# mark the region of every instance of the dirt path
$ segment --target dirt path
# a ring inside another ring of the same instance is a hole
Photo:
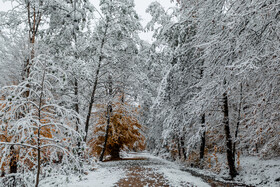
[[[118,182],[113,185],[116,187],[140,187],[144,186],[155,187],[160,187],[179,186],[185,187],[200,186],[198,187],[210,186],[200,179],[201,178],[194,177],[190,174],[186,172],[181,171],[178,166],[173,163],[152,156],[148,154],[142,154],[136,153],[134,154],[129,154],[127,158],[120,161],[116,161],[104,162],[104,167],[118,167],[123,169],[125,174]]]
[[[137,166],[138,167],[128,167],[126,170],[126,177],[120,180],[115,186],[123,187],[132,186],[156,186],[169,187],[168,182],[164,177],[162,174],[156,173],[150,168],[146,168]]]
[[[148,153],[130,153],[121,160],[104,162],[98,163],[97,167],[93,170],[90,170],[87,175],[80,177],[76,176],[72,176],[68,183],[64,184],[63,180],[59,180],[60,184],[56,186],[71,187],[140,187],[165,187],[169,186],[174,187],[191,187],[195,186],[200,187],[220,187],[247,186],[240,184],[223,181],[220,181],[216,179],[202,174],[196,173],[191,170],[185,169],[176,164],[152,155]],[[53,186],[55,185],[46,185],[46,187]],[[93,167],[89,165],[89,169]]]

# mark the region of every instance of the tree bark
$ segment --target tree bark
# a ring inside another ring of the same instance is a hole
[[[241,117],[241,110],[243,97],[242,88],[242,82],[240,85],[240,99],[239,103],[238,116],[237,122],[236,126],[235,137],[233,145],[233,155],[235,161],[236,148],[236,144],[239,130],[239,129]]]
[[[181,147],[180,142],[181,144],[179,136],[176,138],[177,140],[178,156],[180,160],[182,156],[181,155]]]
[[[36,182],[35,187],[38,187],[39,185],[39,181],[41,165],[41,141],[40,143],[41,137],[40,139],[41,131],[40,132],[41,128],[41,127],[40,123],[39,124],[38,128],[37,141],[37,169]],[[39,104],[38,113],[39,122],[40,122],[41,122],[41,113],[43,101],[44,84],[46,71],[45,69],[43,75],[42,79],[41,88],[41,92],[39,100]]]
[[[201,139],[200,152],[200,160],[201,162],[204,158],[204,155],[206,142],[206,138],[205,123],[205,114],[203,114],[201,118],[201,120],[203,131],[201,135]]]
[[[106,127],[105,138],[103,147],[99,160],[102,161],[103,161],[103,158],[106,150],[109,133],[110,123],[110,116],[112,111],[112,107],[111,103],[109,103],[107,109],[107,123]]]
[[[201,124],[202,124],[201,126],[203,130],[202,135],[201,133],[201,138],[200,153],[200,161],[202,167],[202,162],[204,158],[205,149],[206,141],[206,131],[205,126],[206,128],[205,123],[205,113],[203,113],[201,117]],[[200,70],[200,79],[202,79],[203,78],[204,70],[203,68],[204,62],[202,62],[202,66]]]
[[[235,162],[233,154],[232,139],[230,134],[229,119],[229,114],[228,101],[228,97],[226,91],[223,95],[223,109],[224,119],[223,119],[225,135],[226,139],[226,147],[227,159],[229,167],[229,173],[231,177],[232,178],[236,177],[237,173],[235,166]]]
[[[106,150],[107,144],[109,133],[110,124],[110,120],[112,112],[112,104],[110,100],[109,102],[107,108],[107,122],[105,134],[105,138],[103,147],[99,160],[102,161]],[[112,82],[112,78],[110,74],[108,79],[109,87],[109,96],[110,98],[108,99],[111,99],[111,97],[113,93]]]
[[[182,136],[180,140],[182,149],[182,154],[184,158],[185,161],[187,159],[186,155],[185,144],[184,139]]]
[[[17,165],[18,167],[17,162],[17,154],[15,150],[14,146],[11,146],[10,151],[11,149],[11,153],[10,166],[10,172],[11,174],[16,173],[17,173]],[[15,176],[12,176],[12,180],[13,186],[16,186],[16,180]]]
[[[114,144],[111,148],[110,155],[111,155],[111,159],[113,160],[120,159],[120,145],[118,143]]]
[[[16,152],[14,146],[11,146],[10,151],[11,149],[11,157],[12,155],[10,162],[10,173],[17,173],[17,161]]]
[[[75,98],[75,110],[79,115],[79,97],[78,99],[79,91],[78,93],[79,90],[78,85],[78,81],[76,77],[75,80],[74,90]],[[78,133],[79,127],[78,128],[79,123],[79,118],[76,125],[76,129],[75,129]]]
[[[92,108],[93,102],[94,104],[96,90],[98,82],[99,76],[101,65],[101,64],[103,57],[102,53],[105,42],[105,39],[107,35],[108,26],[108,22],[105,26],[105,29],[103,37],[101,42],[99,58],[98,65],[96,72],[95,80],[94,83],[91,96],[90,102],[88,108],[88,113],[86,118],[85,129],[85,133],[84,142],[86,142],[88,134],[89,124],[90,119],[91,115]]]
[[[38,140],[37,146],[38,144],[37,155],[38,153],[37,158],[37,169],[36,182],[35,187],[38,187],[39,185],[40,170],[41,166],[41,161],[40,156],[41,158],[41,154],[40,145],[41,147],[40,142],[40,128],[38,131],[38,138],[37,142]]]
[[[75,102],[75,110],[79,115],[79,97],[78,99],[79,94],[78,81],[76,77],[75,79],[74,86]],[[82,152],[81,151],[81,143],[82,139],[78,139],[77,146],[78,148],[77,153],[78,151],[78,156],[80,157]],[[75,131],[76,129],[77,133],[79,130],[79,126],[80,122],[79,118],[77,118],[76,127]]]

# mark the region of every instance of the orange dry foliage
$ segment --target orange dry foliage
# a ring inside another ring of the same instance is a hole
[[[107,144],[106,148],[105,155],[109,155],[113,156],[114,152],[126,149],[136,151],[145,149],[145,138],[143,134],[143,126],[139,122],[136,116],[138,115],[137,107],[132,106],[127,103],[123,103],[119,101],[113,104],[113,112],[110,119],[110,123]],[[99,156],[103,148],[104,143],[105,139],[105,133],[107,118],[106,120],[107,113],[106,115],[105,105],[98,105],[98,107],[101,111],[94,114],[98,119],[97,123],[94,128],[94,136],[89,142],[90,147],[91,149],[90,153],[94,156]]]
[[[19,151],[23,149],[24,151],[25,147],[18,146],[14,146],[15,151],[6,157],[0,169],[2,172],[2,176],[5,172],[5,171],[10,164],[12,157],[16,158],[16,162],[21,161],[23,161],[24,165],[28,167],[30,169],[34,167],[36,163],[31,159],[36,159],[37,157],[37,150],[29,151],[28,150],[27,155],[22,156],[22,159],[19,155]],[[12,134],[8,132],[8,124],[10,119],[5,119],[7,120],[0,120],[0,142],[11,142],[14,136],[18,136],[18,134]],[[46,138],[50,139],[54,138],[54,135],[60,133],[56,130],[50,126],[44,126],[40,128],[40,134],[41,138]],[[39,122],[43,125],[48,123],[52,120],[53,120],[52,112],[47,109],[44,109],[42,113],[43,113]],[[42,162],[45,162],[50,161],[49,156],[51,154],[49,150],[45,148],[41,150],[41,156]],[[38,130],[34,130],[34,136],[30,137],[26,137],[29,138],[28,143],[35,146],[37,145],[37,140]],[[4,111],[4,109],[6,105],[0,103],[0,111]],[[2,158],[1,152],[3,151],[4,147],[0,147],[0,162]],[[44,140],[41,140],[41,144],[48,143]],[[4,97],[0,97],[0,101],[5,99]],[[9,107],[8,111],[12,110]],[[65,138],[62,140],[67,141]],[[35,114],[33,115],[37,115],[39,114]],[[67,125],[71,125],[70,123]]]

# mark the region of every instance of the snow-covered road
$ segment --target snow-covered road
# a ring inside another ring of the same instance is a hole
[[[101,163],[96,171],[90,172],[87,176],[83,177],[81,181],[65,185],[71,187],[101,187],[124,186],[138,186],[136,187],[145,186],[194,186],[203,187],[210,186],[199,178],[195,177],[188,173],[180,170],[179,166],[174,163],[167,161],[151,155],[147,153],[131,153],[126,156],[125,160],[119,161],[105,162]]]

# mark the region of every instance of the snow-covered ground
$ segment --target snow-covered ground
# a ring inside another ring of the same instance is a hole
[[[65,181],[66,181],[64,176],[57,176],[56,179],[49,179],[41,182],[41,186],[48,187],[54,186],[69,187],[102,187],[121,186],[125,186],[127,183],[132,186],[139,186],[139,184],[133,184],[132,177],[136,178],[140,178],[139,181],[143,182],[144,186],[157,186],[156,184],[165,184],[162,186],[190,186],[205,187],[210,185],[202,181],[202,179],[195,177],[188,173],[180,170],[180,166],[176,164],[152,155],[148,153],[133,153],[124,155],[127,158],[144,158],[140,160],[127,160],[107,162],[98,163],[95,170],[91,171],[86,175],[79,178],[78,176],[73,176],[68,178],[66,184]],[[135,168],[135,173],[131,173],[134,168]],[[123,181],[126,184],[122,185]],[[158,182],[164,182],[162,183],[156,183]],[[144,182],[149,181],[146,183]]]
[[[249,156],[251,157],[247,157],[241,158],[241,167],[239,172],[239,176],[235,179],[238,181],[242,181],[248,184],[256,186],[273,187],[280,187],[280,158],[276,159],[264,160],[260,159],[257,157]]]
[[[83,177],[81,181],[75,181],[71,184],[68,184],[64,186],[67,187],[96,187],[110,187],[119,180],[125,175],[125,173],[123,169],[118,167],[106,167],[102,168],[103,167],[99,168],[95,171],[94,172],[90,172],[87,176]]]
[[[111,187],[125,175],[125,171],[121,168],[119,166],[111,167],[96,165],[95,169],[92,171],[87,171],[87,175],[77,176],[62,176],[64,175],[54,177],[52,178],[47,178],[40,182],[40,186],[45,187]]]
[[[89,169],[94,167],[94,171],[88,171],[88,174],[80,177],[76,176],[72,176],[68,177],[64,176],[57,176],[54,178],[49,178],[42,181],[40,186],[47,187],[52,187],[56,186],[61,187],[101,187],[122,186],[126,185],[121,185],[124,181],[131,184],[132,177],[136,178],[135,173],[141,177],[140,182],[149,181],[146,185],[139,185],[142,186],[151,186],[151,181],[157,184],[165,184],[162,186],[197,186],[199,187],[210,186],[201,179],[193,176],[187,172],[181,171],[183,164],[168,161],[152,155],[148,153],[131,153],[122,155],[128,160],[96,163],[94,166],[87,166]],[[251,157],[241,157],[240,162],[240,166],[238,170],[239,174],[233,182],[240,184],[246,184],[250,186],[265,187],[280,187],[280,158],[276,159],[265,160],[255,157],[249,156]],[[223,182],[230,182],[223,179],[228,178],[228,171],[225,158],[221,155],[219,155],[219,161],[221,164],[221,170],[219,174],[214,174],[214,172],[209,170],[203,170],[191,168],[191,169],[203,175],[209,176]],[[144,158],[141,160],[129,160],[133,158]],[[135,168],[134,174],[131,168]]]
[[[266,187],[280,187],[280,158],[276,158],[267,160],[261,159],[256,156],[245,156],[240,158],[240,165],[238,169],[239,174],[232,183],[245,184],[249,186]],[[219,159],[219,163],[221,164],[221,170],[219,174],[216,174],[212,171],[208,170],[202,170],[194,168],[187,168],[194,171],[197,173],[204,175],[209,176],[223,182],[230,182],[224,178],[229,178],[228,174],[228,170],[226,162],[226,159],[224,155],[218,155]]]

